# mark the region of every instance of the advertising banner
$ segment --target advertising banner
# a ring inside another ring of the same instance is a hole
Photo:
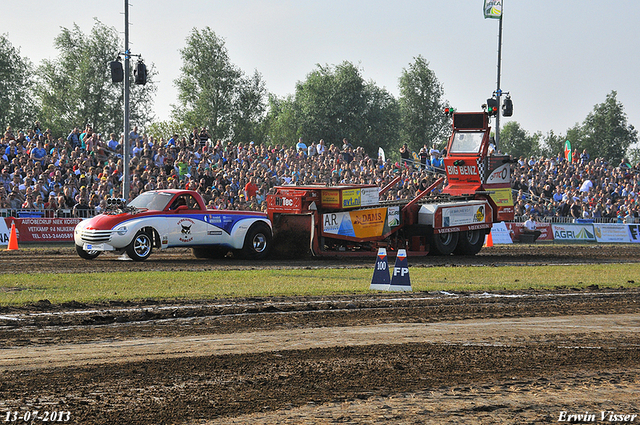
[[[552,229],[551,223],[542,223],[536,222],[536,230],[540,230],[541,234],[537,239],[538,241],[545,240],[549,241],[554,239]],[[520,241],[520,236],[523,232],[524,223],[520,222],[517,223],[513,222],[507,222],[505,224],[508,230],[513,241]]]
[[[477,204],[475,205],[470,205],[451,207],[446,207],[442,209],[442,227],[448,227],[470,225],[485,222],[486,213],[484,204]]]
[[[361,189],[346,189],[342,191],[342,207],[346,208],[361,207]]]
[[[640,225],[636,224],[630,224],[628,225],[627,226],[628,235],[629,237],[629,241],[633,243],[640,243]]]
[[[11,220],[7,225],[6,219],[0,219],[0,246],[7,246],[9,241],[10,231],[10,224]]]
[[[336,189],[337,190],[325,190],[321,191],[321,203],[324,208],[340,208],[340,191]]]
[[[380,187],[363,187],[361,190],[361,206],[363,207],[370,206],[374,206],[379,204],[379,195]]]
[[[554,240],[560,241],[575,242],[596,241],[595,233],[593,228],[593,224],[553,224],[552,227]]]
[[[491,230],[491,234],[492,238],[494,244],[513,244],[509,230],[504,222],[494,223],[494,224]]]
[[[15,223],[19,243],[24,242],[73,242],[73,232],[76,226],[82,219],[78,218],[6,218],[2,221],[9,230],[12,222]],[[7,230],[5,243],[5,233],[2,233],[1,239],[3,244],[8,243],[8,232]],[[0,227],[0,232],[4,232],[4,227]]]
[[[612,224],[603,224],[595,223],[593,225],[596,238],[597,242],[610,243],[627,243],[631,242],[629,230],[627,226],[628,225],[611,223]]]
[[[388,233],[391,229],[400,225],[400,220],[399,207],[377,208],[346,212],[339,212],[323,214],[323,224],[322,228],[324,234],[333,235],[344,236],[363,239],[382,236],[384,234]]]

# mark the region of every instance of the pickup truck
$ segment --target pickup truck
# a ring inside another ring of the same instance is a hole
[[[120,255],[125,253],[135,261],[145,261],[155,249],[163,250],[174,247],[190,247],[197,258],[210,258],[223,257],[231,251],[236,256],[251,259],[263,259],[270,253],[272,242],[272,225],[266,213],[247,211],[215,210],[206,209],[205,204],[199,193],[188,190],[156,190],[143,193],[126,205],[121,199],[111,198],[104,213],[82,221],[75,227],[74,238],[77,254],[84,259],[94,259],[107,250]]]

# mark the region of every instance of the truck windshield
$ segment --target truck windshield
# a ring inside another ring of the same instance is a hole
[[[478,153],[485,133],[483,132],[456,132],[450,149],[450,153]]]
[[[129,203],[128,206],[138,208],[145,208],[149,210],[162,211],[166,207],[168,203],[172,198],[174,194],[162,192],[153,192],[145,192],[141,194]]]

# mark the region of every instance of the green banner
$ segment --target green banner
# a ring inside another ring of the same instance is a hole
[[[565,158],[568,162],[572,162],[572,152],[571,145],[569,140],[566,140],[565,144],[564,153]]]

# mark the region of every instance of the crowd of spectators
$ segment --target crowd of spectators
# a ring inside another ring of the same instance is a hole
[[[618,164],[611,164],[604,158],[591,158],[588,151],[584,150],[581,154],[574,156],[572,161],[566,160],[562,154],[549,158],[520,157],[512,174],[512,185],[514,196],[516,216],[533,216],[542,221],[555,221],[559,218],[574,220],[589,220],[625,223],[639,222],[640,210],[638,199],[640,180],[640,163],[633,165],[623,158]]]
[[[210,209],[266,210],[266,196],[279,184],[374,184],[384,187],[399,174],[401,181],[385,195],[390,200],[411,199],[435,180],[434,174],[442,164],[441,154],[435,146],[421,148],[419,154],[408,155],[406,145],[399,149],[401,162],[368,156],[362,147],[353,147],[346,138],[340,143],[326,145],[323,140],[306,144],[301,140],[291,146],[281,144],[227,143],[211,140],[206,128],[195,128],[188,136],[175,134],[167,139],[148,137],[134,128],[128,136],[131,148],[129,198],[152,189],[186,188],[199,192]],[[104,211],[108,197],[120,197],[122,193],[122,149],[124,137],[114,134],[104,137],[88,126],[82,130],[75,128],[65,137],[55,138],[48,129],[43,131],[37,121],[31,129],[16,132],[8,125],[0,141],[0,209],[14,213],[18,210],[39,211],[50,217],[90,215]],[[600,158],[591,159],[586,151],[570,163],[560,155],[554,158],[520,158],[512,173],[512,185],[517,216],[535,216],[539,220],[555,217],[632,220],[640,215],[638,204],[638,166],[633,167],[625,161],[615,166]]]

